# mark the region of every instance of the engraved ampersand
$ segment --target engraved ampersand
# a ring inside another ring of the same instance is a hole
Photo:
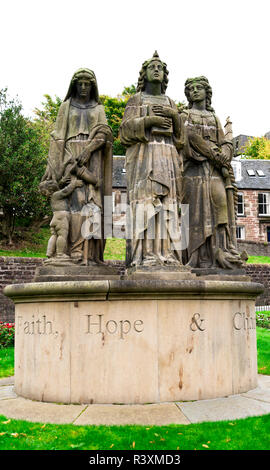
[[[198,330],[203,331],[206,329],[202,326],[205,320],[201,318],[199,313],[195,313],[192,318],[190,326],[190,329],[195,332],[196,331]]]

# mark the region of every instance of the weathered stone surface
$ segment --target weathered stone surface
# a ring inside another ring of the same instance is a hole
[[[16,398],[17,396],[15,392],[14,391],[14,387],[13,385],[9,385],[7,386],[0,386],[0,400],[8,399],[12,398]]]
[[[50,224],[51,236],[48,242],[47,253],[48,258],[44,263],[49,266],[88,265],[89,262],[96,263],[102,262],[105,245],[104,231],[105,221],[105,196],[112,196],[112,131],[108,125],[104,109],[100,102],[96,77],[93,71],[85,68],[81,68],[75,72],[71,80],[67,94],[60,107],[51,137],[47,168],[40,184],[40,190],[45,197],[49,198],[53,214],[53,218]]]
[[[227,120],[226,127],[226,135],[211,105],[212,89],[206,77],[201,76],[187,79],[185,83],[185,94],[188,101],[188,109],[183,109],[181,115],[181,121],[186,132],[186,143],[184,150],[183,194],[182,203],[189,206],[189,239],[184,257],[189,267],[216,271],[216,267],[229,271],[240,268],[244,265],[237,251],[236,234],[236,214],[237,190],[231,160],[233,156],[232,131],[230,127],[231,123]]]
[[[105,280],[112,279],[120,279],[119,269],[110,265],[92,263],[91,265],[85,266],[79,266],[73,265],[62,266],[48,265],[38,268],[35,275],[34,282],[48,282],[71,281]]]
[[[7,386],[14,385],[14,376],[12,376],[8,377],[0,378],[0,387],[3,386]]]
[[[246,392],[257,387],[256,321],[254,311],[255,297],[262,288],[260,284],[232,281],[209,281],[196,279],[180,281],[133,281],[129,280],[50,283],[34,283],[26,285],[9,286],[6,290],[16,303],[15,391],[18,395],[43,401],[70,403],[149,403],[205,399]]]
[[[270,403],[270,390],[263,389],[259,387],[257,388],[241,395],[244,397],[245,397],[258,400],[264,402]]]
[[[168,72],[166,64],[160,60],[156,51],[152,58],[143,63],[138,81],[137,93],[128,100],[120,129],[120,136],[122,144],[127,147],[126,156],[127,190],[131,219],[128,227],[127,246],[127,266],[147,266],[151,272],[151,267],[173,265],[177,268],[182,265],[179,223],[179,203],[181,195],[182,155],[180,151],[184,138],[176,104],[165,93],[168,81]]]
[[[204,400],[194,403],[179,403],[178,405],[180,409],[191,423],[195,423],[207,421],[212,421],[231,420],[240,419],[252,416],[258,416],[270,413],[270,404],[261,402],[257,400],[252,399],[241,396],[234,396],[226,398],[220,398],[212,400]]]
[[[51,403],[43,403],[19,397],[15,399],[5,400],[0,401],[0,414],[8,417],[9,418],[44,423],[65,424],[72,423],[82,412],[86,407],[82,405],[67,405]]]
[[[188,420],[183,413],[179,410],[175,404],[150,404],[148,405],[114,405],[110,406],[98,405],[89,405],[83,414],[82,414],[75,420],[74,424],[79,425],[133,425],[152,425],[159,426],[172,424],[189,424]]]
[[[182,265],[177,267],[175,266],[148,266],[138,265],[140,266],[131,267],[127,269],[125,275],[121,277],[121,279],[132,280],[162,280],[162,281],[195,279],[196,275],[191,273],[190,268]]]

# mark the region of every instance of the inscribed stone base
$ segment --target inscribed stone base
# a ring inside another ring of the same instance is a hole
[[[111,281],[40,283],[7,286],[4,293],[12,298],[16,305],[15,372],[15,391],[20,396],[41,401],[64,403],[99,403],[136,404],[209,399],[247,392],[257,386],[257,366],[255,298],[263,289],[262,285],[249,282],[201,280],[167,281]]]

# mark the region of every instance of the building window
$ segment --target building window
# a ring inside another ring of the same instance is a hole
[[[259,193],[258,196],[258,208],[259,216],[270,215],[270,193]]]
[[[270,242],[270,228],[268,225],[267,228],[267,241]]]
[[[238,193],[238,198],[237,211],[237,215],[239,216],[243,216],[244,214],[244,197],[243,193]]]
[[[236,238],[239,239],[243,239],[241,240],[245,239],[245,227],[243,226],[237,226],[236,229]]]

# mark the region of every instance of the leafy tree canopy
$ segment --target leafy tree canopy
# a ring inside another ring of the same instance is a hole
[[[14,227],[16,217],[26,217],[35,220],[45,215],[47,208],[47,203],[38,191],[38,186],[45,169],[47,157],[44,151],[40,136],[32,122],[22,114],[22,106],[18,99],[10,99],[7,93],[7,89],[0,89],[0,206],[3,212],[0,228],[0,232],[7,237],[11,244]]]
[[[252,137],[254,138],[249,138],[248,144],[246,146],[243,152],[246,158],[255,159],[270,159],[270,140],[269,140],[264,137]]]

